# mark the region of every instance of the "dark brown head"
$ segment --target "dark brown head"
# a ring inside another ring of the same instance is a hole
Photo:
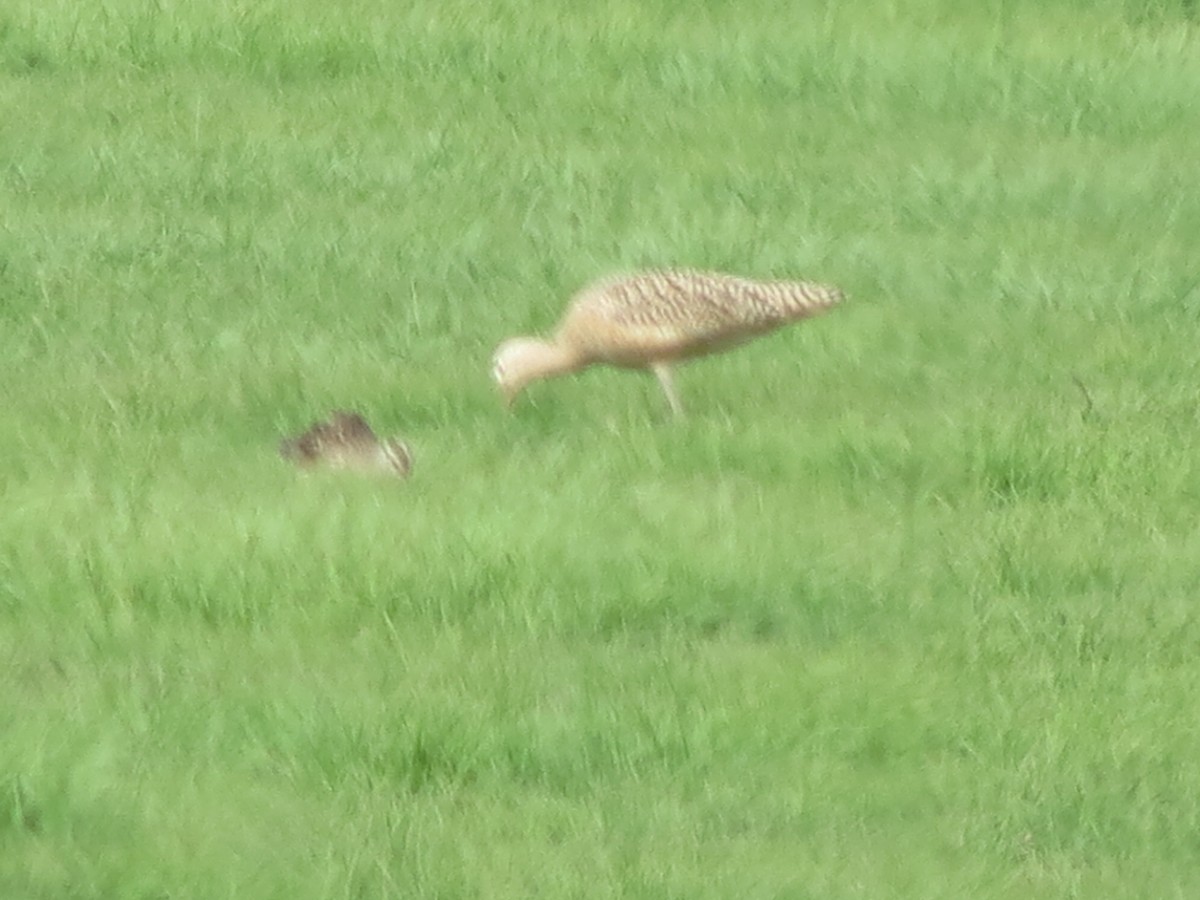
[[[413,458],[409,445],[402,439],[393,437],[381,443],[379,458],[382,464],[381,468],[402,478],[408,477],[412,470]]]

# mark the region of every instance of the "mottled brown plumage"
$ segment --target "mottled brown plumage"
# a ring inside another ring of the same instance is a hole
[[[302,468],[324,467],[367,473],[381,473],[407,477],[412,469],[412,456],[408,445],[399,438],[379,439],[361,415],[351,411],[334,411],[329,421],[320,421],[298,436],[282,441],[279,448],[281,456]]]
[[[571,301],[552,339],[515,338],[501,344],[495,353],[493,375],[509,403],[532,381],[576,371],[595,364],[651,369],[657,375],[673,411],[681,415],[682,408],[672,382],[671,363],[724,350],[795,321],[815,315],[843,301],[844,295],[838,288],[810,282],[788,281],[758,281],[725,274],[684,270],[667,270],[609,278],[585,287]]]

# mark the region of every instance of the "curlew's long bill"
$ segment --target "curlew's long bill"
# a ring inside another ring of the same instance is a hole
[[[719,273],[667,269],[611,278],[588,285],[572,299],[552,338],[517,337],[499,344],[493,359],[493,376],[508,406],[530,383],[600,364],[628,368],[648,369],[655,372],[675,416],[682,416],[682,407],[672,379],[672,364],[686,359],[722,351],[796,321],[816,315],[842,302],[845,295],[836,287],[805,281],[760,281]]]

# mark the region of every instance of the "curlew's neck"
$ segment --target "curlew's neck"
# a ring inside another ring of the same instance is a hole
[[[521,341],[519,357],[520,381],[527,383],[574,372],[584,367],[588,362],[579,351],[565,342],[531,338]]]

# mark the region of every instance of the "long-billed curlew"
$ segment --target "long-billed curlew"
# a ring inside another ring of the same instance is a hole
[[[412,454],[407,444],[399,438],[379,439],[361,415],[350,411],[334,411],[329,421],[318,422],[298,436],[286,439],[279,445],[280,455],[303,468],[313,468],[319,466],[365,473],[382,473],[406,477],[410,474],[412,466]]]
[[[802,281],[758,281],[725,274],[684,270],[666,270],[617,277],[594,282],[574,296],[552,339],[520,337],[505,341],[497,348],[493,361],[493,376],[509,405],[530,382],[583,369],[594,364],[650,369],[656,374],[675,416],[683,412],[672,378],[672,363],[727,349],[789,323],[815,315],[841,302],[845,296],[837,287]]]

